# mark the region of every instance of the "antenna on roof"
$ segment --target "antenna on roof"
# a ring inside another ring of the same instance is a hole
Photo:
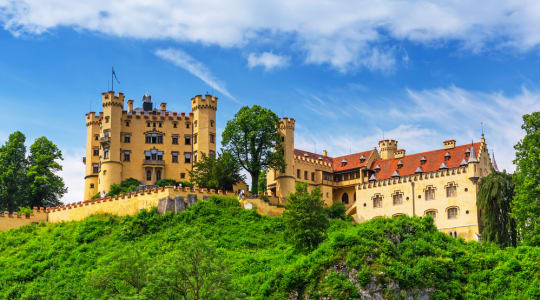
[[[382,140],[384,140],[384,130],[382,130]]]
[[[112,85],[111,86],[111,91],[114,91],[114,80],[116,80],[119,85],[120,83],[118,79],[117,80],[116,74],[114,68],[115,67],[112,67],[111,80]]]
[[[481,126],[481,130],[482,136],[484,135],[484,131],[483,122],[480,122]]]

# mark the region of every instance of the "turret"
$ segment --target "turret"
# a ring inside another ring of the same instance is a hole
[[[152,111],[153,109],[153,105],[151,99],[151,95],[150,95],[147,93],[143,95],[143,110],[146,111]]]
[[[282,136],[282,142],[284,153],[284,158],[286,165],[285,172],[277,172],[276,181],[276,186],[277,196],[281,198],[285,198],[291,193],[295,191],[295,183],[296,181],[294,175],[294,139],[295,119],[285,117],[280,120],[279,131]]]
[[[98,174],[94,167],[99,165],[99,136],[100,132],[99,123],[99,116],[96,116],[96,112],[89,112],[86,116],[85,121],[87,129],[86,138],[86,155],[83,159],[85,166],[85,184],[83,200],[88,200],[98,192]]]
[[[379,144],[381,159],[390,159],[394,158],[394,155],[397,149],[397,144],[399,143],[395,140],[382,140],[378,142],[380,143]]]
[[[476,153],[474,149],[474,143],[471,143],[471,148],[469,149],[470,151],[468,162],[469,172],[470,172],[469,179],[473,180],[477,180],[480,176],[479,175],[479,161],[477,157]]]
[[[200,95],[197,95],[191,99],[193,115],[193,157],[195,162],[202,153],[205,153],[206,155],[215,154],[216,150],[216,114],[218,103],[218,98],[208,94],[206,94],[204,98]]]

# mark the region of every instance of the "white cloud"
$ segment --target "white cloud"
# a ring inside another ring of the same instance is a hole
[[[15,35],[42,34],[59,27],[71,27],[77,30],[97,32],[119,37],[171,40],[216,45],[223,47],[240,47],[263,40],[273,42],[280,40],[285,36],[292,39],[291,48],[304,56],[307,63],[328,64],[342,71],[360,67],[383,71],[395,65],[394,51],[385,47],[389,40],[408,41],[436,46],[451,41],[457,41],[465,48],[474,51],[482,51],[486,49],[515,49],[524,51],[539,47],[540,41],[540,2],[536,0],[447,1],[425,0],[394,1],[390,0],[373,1],[361,0],[316,2],[306,0],[290,1],[281,0],[264,2],[243,0],[229,1],[207,0],[196,1],[162,0],[157,1],[139,0],[89,0],[83,1],[61,0],[0,0],[0,24]]]
[[[61,163],[63,170],[59,174],[63,179],[65,184],[68,188],[68,191],[61,200],[62,202],[66,203],[70,203],[74,202],[83,201],[84,187],[85,168],[83,163],[82,158],[85,152],[84,148],[71,150],[63,151],[63,155],[64,159]]]
[[[532,91],[525,89],[513,96],[508,96],[498,92],[487,93],[465,90],[454,86],[427,90],[406,90],[404,96],[396,101],[383,103],[384,108],[367,105],[358,106],[359,100],[352,96],[349,100],[330,104],[344,111],[354,111],[362,114],[362,123],[355,123],[359,115],[333,114],[324,113],[326,117],[335,117],[331,132],[312,132],[298,123],[295,142],[296,146],[309,151],[327,149],[332,157],[372,149],[383,136],[398,140],[400,148],[406,149],[407,153],[417,153],[442,147],[442,141],[452,138],[457,140],[458,144],[470,143],[472,139],[479,141],[481,133],[481,122],[483,123],[488,149],[495,152],[499,168],[513,171],[515,167],[512,162],[515,157],[514,145],[525,135],[521,129],[522,115],[540,110],[540,91]],[[329,110],[326,99],[305,102],[306,108],[319,115]],[[388,129],[383,132],[382,128]]]
[[[166,49],[160,49],[155,51],[156,55],[170,62],[179,67],[184,69],[193,75],[200,79],[211,87],[215,89],[237,103],[239,102],[225,87],[223,83],[218,80],[204,64],[198,61],[180,49],[175,49],[170,48]]]
[[[253,68],[258,66],[262,66],[267,71],[277,68],[281,68],[287,66],[289,63],[289,57],[285,56],[277,55],[270,52],[264,52],[258,55],[254,53],[250,53],[248,57],[248,67]]]

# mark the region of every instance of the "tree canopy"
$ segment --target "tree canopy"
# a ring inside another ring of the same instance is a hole
[[[515,145],[516,153],[516,158],[513,162],[516,164],[515,179],[515,196],[512,205],[512,215],[516,220],[519,237],[527,244],[532,245],[540,245],[540,112],[523,115],[523,123],[521,128],[525,131],[526,135],[522,140]]]
[[[517,241],[515,219],[510,216],[511,203],[514,193],[514,184],[512,175],[502,172],[494,172],[480,180],[477,196],[477,207],[479,211],[479,218],[482,240],[496,243],[503,247],[508,246],[516,246]]]
[[[252,181],[251,189],[252,193],[256,194],[258,190],[258,180],[261,170],[265,168],[272,168],[284,171],[285,163],[283,156],[283,148],[281,140],[281,136],[278,131],[279,125],[279,119],[277,115],[270,110],[254,104],[252,107],[244,106],[236,113],[233,119],[228,121],[225,129],[222,135],[222,144],[226,151],[230,152],[239,165],[250,174]]]
[[[200,159],[194,163],[193,168],[189,173],[191,182],[192,182],[200,187],[231,191],[233,190],[233,185],[238,182],[244,180],[244,175],[240,174],[241,169],[239,165],[232,155],[226,151],[217,156],[213,155],[208,156],[204,153],[202,153]]]
[[[25,191],[26,176],[25,172],[27,164],[26,157],[26,148],[24,144],[26,140],[25,135],[18,130],[10,135],[7,141],[0,149],[0,208],[3,210],[14,211],[18,206],[23,206],[26,198]]]

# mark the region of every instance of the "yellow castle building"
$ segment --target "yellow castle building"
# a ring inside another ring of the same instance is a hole
[[[405,149],[398,149],[398,140],[381,140],[378,148],[339,157],[330,157],[324,149],[321,154],[313,153],[294,148],[294,136],[295,120],[291,118],[281,118],[280,131],[283,138],[285,159],[287,166],[283,173],[276,170],[269,170],[267,177],[267,192],[284,200],[295,188],[296,182],[308,183],[310,189],[319,186],[327,206],[340,201],[347,206],[347,214],[354,217],[355,221],[360,222],[379,217],[395,217],[400,215],[419,216],[431,215],[438,229],[455,237],[462,237],[469,240],[479,239],[478,210],[476,204],[477,184],[479,179],[488,175],[492,170],[497,168],[494,158],[490,159],[486,142],[483,134],[480,142],[456,146],[456,140],[443,141],[442,148],[425,152],[406,155]]]
[[[108,193],[111,184],[118,184],[131,177],[145,184],[152,184],[163,178],[173,179],[181,181],[189,180],[189,172],[200,154],[213,155],[216,151],[216,113],[219,99],[211,95],[197,95],[191,99],[191,111],[187,114],[168,111],[166,102],[161,103],[159,107],[154,107],[151,96],[146,93],[142,98],[142,107],[134,108],[134,100],[128,100],[126,110],[124,100],[124,94],[111,91],[101,94],[103,111],[98,114],[91,112],[86,115],[87,134],[86,139],[86,155],[83,159],[85,166],[85,183],[84,200],[88,200],[98,193]]]

